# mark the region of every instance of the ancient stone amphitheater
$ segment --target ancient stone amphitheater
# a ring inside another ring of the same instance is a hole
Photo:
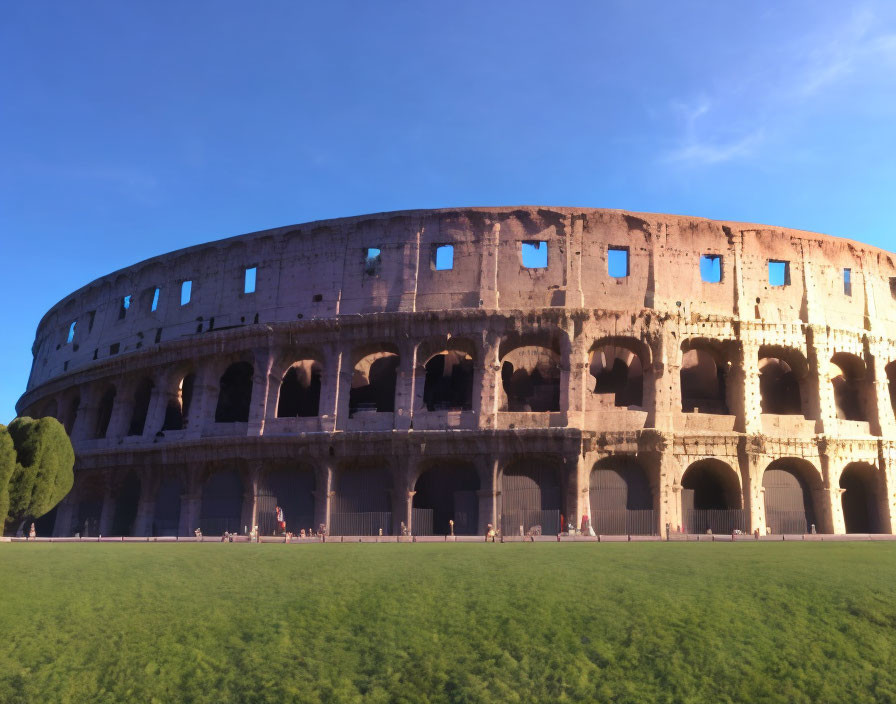
[[[845,240],[802,231],[705,219],[593,209],[519,207],[395,212],[287,226],[179,250],[107,275],[66,297],[46,314],[37,329],[31,378],[17,408],[20,414],[57,417],[70,432],[77,456],[75,488],[41,526],[43,534],[166,535],[276,529],[274,507],[281,506],[290,531],[327,525],[331,534],[447,534],[481,534],[490,522],[506,533],[558,533],[588,514],[597,533],[638,535],[666,532],[891,533],[895,508],[896,270],[891,253]]]

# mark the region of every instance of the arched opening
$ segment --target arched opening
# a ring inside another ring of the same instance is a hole
[[[760,348],[758,364],[761,412],[765,414],[790,415],[802,415],[807,418],[813,415],[809,410],[808,389],[806,385],[809,371],[808,364],[800,352],[787,348],[765,346]]]
[[[710,530],[714,533],[730,534],[736,530],[747,531],[747,517],[742,507],[741,489],[737,473],[727,463],[711,458],[695,462],[688,467],[682,478],[682,510],[686,533],[704,533]]]
[[[126,476],[118,489],[115,501],[112,525],[110,531],[112,536],[133,536],[141,489],[141,483],[135,472],[131,471]]]
[[[139,436],[143,434],[149,408],[150,401],[154,384],[150,379],[145,378],[138,383],[134,394],[133,407],[131,419],[128,431],[128,436]]]
[[[288,370],[282,380],[280,387],[277,414],[277,418],[298,417],[315,417],[319,414],[322,368],[321,364],[315,360],[302,360],[294,363]]]
[[[41,410],[36,413],[33,417],[37,419],[48,417],[54,418],[58,420],[58,404],[56,399],[49,399],[41,405]]]
[[[240,525],[243,496],[243,483],[239,472],[234,469],[216,471],[207,480],[202,492],[199,527],[204,534],[217,535],[227,532],[240,533],[244,527]]]
[[[518,412],[554,412],[560,410],[560,381],[561,375],[560,356],[549,348],[537,346],[525,346],[514,349],[502,358],[501,375],[505,399],[503,411]]]
[[[474,535],[478,533],[478,513],[479,503],[478,492],[480,485],[478,474],[473,466],[463,463],[440,464],[425,470],[416,481],[413,502],[412,528],[414,535],[449,535],[451,527],[449,521],[454,520],[454,535]]]
[[[274,535],[282,533],[277,520],[276,507],[281,507],[287,532],[297,534],[302,530],[316,530],[314,523],[314,503],[315,477],[313,468],[300,466],[293,468],[277,468],[263,474],[259,480],[257,502],[257,524],[262,535]]]
[[[598,535],[651,535],[656,533],[657,527],[652,493],[647,474],[634,456],[617,455],[601,459],[595,464],[591,472],[589,485],[590,519],[592,527]]]
[[[846,533],[882,533],[882,523],[880,519],[879,479],[877,470],[871,465],[862,462],[848,464],[841,475],[839,485],[842,490],[842,507]]]
[[[523,533],[559,534],[561,527],[562,495],[560,476],[557,466],[550,462],[533,458],[517,461],[504,470],[501,479],[501,511],[500,528],[503,535],[519,535],[521,526]]]
[[[589,373],[594,379],[593,393],[599,400],[601,404],[607,406],[641,408],[643,404],[644,370],[642,358],[638,353],[641,343],[634,339],[630,340],[611,338],[598,341],[592,348],[589,357]]]
[[[719,414],[730,414],[727,399],[727,379],[730,363],[720,347],[712,346],[706,343],[692,342],[688,341],[682,344],[683,353],[680,372],[681,403],[683,412]]]
[[[42,516],[34,519],[33,520],[37,537],[48,537],[53,536],[58,508],[58,505]],[[26,523],[25,527],[26,531],[30,528],[30,523]]]
[[[380,530],[384,536],[391,534],[392,515],[391,502],[392,482],[389,468],[382,466],[352,466],[341,469],[335,477],[335,490],[331,502],[330,531],[331,535],[378,535]]]
[[[99,533],[99,527],[104,499],[104,488],[99,476],[85,481],[79,489],[79,497],[76,514],[76,520],[74,531],[84,537],[96,537]],[[68,536],[68,530],[62,534]]]
[[[358,412],[377,412],[390,413],[394,412],[397,372],[400,360],[397,352],[389,350],[380,350],[364,355],[354,367],[349,400],[349,417]]]
[[[425,376],[423,396],[423,403],[428,411],[451,410],[471,410],[472,405],[474,368],[472,356],[464,352],[455,350],[445,350],[429,358],[425,365]]]
[[[72,430],[76,421],[81,400],[79,395],[75,395],[69,402],[64,424],[65,429],[67,434],[71,435]]]
[[[762,482],[764,493],[765,516],[768,532],[775,534],[807,534],[817,522],[812,495],[812,488],[820,488],[820,479],[815,469],[808,462],[794,458],[784,458],[772,462],[764,472]]]
[[[152,536],[178,536],[180,531],[181,497],[183,493],[183,485],[177,477],[166,477],[161,483],[157,491],[154,509],[152,532]]]
[[[220,379],[219,395],[215,415],[215,423],[248,422],[251,401],[254,370],[252,364],[245,362],[237,362],[230,365]]]
[[[105,438],[107,433],[111,418],[116,394],[116,389],[110,386],[104,392],[101,398],[99,406],[97,410],[94,438],[99,439]]]
[[[176,396],[170,399],[166,407],[166,411],[162,431],[171,430],[181,430],[185,428],[189,415],[189,411],[193,395],[196,376],[194,372],[183,377],[179,383]]]
[[[833,386],[834,398],[838,418],[851,421],[866,421],[870,420],[869,409],[872,394],[867,378],[867,371],[864,361],[856,355],[845,353],[837,353],[832,357],[829,377]]]
[[[892,361],[886,365],[885,370],[888,382],[888,388],[892,409],[896,415],[896,361]]]

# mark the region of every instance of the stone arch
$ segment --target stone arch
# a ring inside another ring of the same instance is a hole
[[[193,366],[177,370],[174,376],[176,386],[173,393],[169,393],[166,405],[164,421],[161,430],[166,431],[182,430],[187,427],[194,396],[195,395],[197,374]]]
[[[822,477],[811,463],[801,458],[779,458],[770,463],[763,473],[762,482],[764,497],[765,521],[768,532],[774,534],[799,534],[811,532],[813,525],[818,526],[820,513],[813,498],[813,494],[823,489]]]
[[[473,406],[474,369],[476,358],[475,344],[470,339],[449,337],[421,342],[417,350],[417,357],[421,362],[423,397],[423,408],[429,411],[446,410],[471,410]]]
[[[834,402],[838,419],[868,422],[872,417],[872,411],[874,404],[873,389],[865,362],[858,356],[850,353],[838,352],[831,357],[828,375],[829,380],[833,387]]]
[[[99,530],[106,490],[106,479],[100,472],[94,472],[83,477],[79,483],[77,497],[77,507],[75,512],[75,521],[74,532],[79,534],[83,537],[95,537],[99,535]],[[62,534],[67,535],[68,531]]]
[[[562,463],[557,459],[547,456],[530,455],[512,460],[501,472],[500,479],[501,495],[500,528],[503,535],[518,535],[521,525],[525,534],[537,529],[543,534],[556,534],[560,532],[563,518],[563,478]]]
[[[254,367],[249,361],[238,361],[229,365],[220,378],[218,400],[215,413],[215,423],[240,422],[247,422],[249,417],[252,394]]]
[[[100,401],[96,411],[94,431],[94,439],[101,439],[106,437],[111,419],[116,397],[116,386],[109,384],[104,389],[100,397]]]
[[[71,435],[73,429],[80,409],[81,399],[80,393],[76,390],[67,400],[64,411],[64,416],[62,422],[67,434]]]
[[[123,477],[118,480],[114,500],[114,507],[110,535],[115,536],[134,536],[139,499],[141,494],[141,482],[135,471],[131,470]]]
[[[896,360],[892,360],[884,368],[888,384],[888,388],[891,406],[896,416]]]
[[[635,456],[619,454],[602,458],[593,465],[589,479],[589,515],[592,527],[598,535],[633,535],[656,534],[657,522],[653,492],[649,474]]]
[[[425,464],[414,485],[412,530],[415,535],[448,535],[450,531],[449,521],[454,520],[454,535],[474,535],[478,533],[478,526],[480,478],[477,469],[471,462],[451,459],[434,461]]]
[[[885,498],[885,491],[882,485],[881,473],[871,464],[864,462],[852,462],[846,466],[840,476],[839,485],[843,491],[841,497],[843,516],[846,533],[885,533],[883,518],[884,514],[881,509],[882,502]]]
[[[207,477],[202,489],[199,523],[200,528],[204,534],[218,535],[228,532],[238,533],[242,531],[241,523],[244,488],[241,472],[234,468],[223,468],[212,471]]]
[[[38,409],[32,417],[36,419],[48,417],[59,419],[59,405],[56,398],[49,398],[42,401],[37,407]]]
[[[177,475],[169,475],[162,478],[156,494],[151,532],[152,536],[178,536],[180,531],[181,498],[184,493],[184,484]]]
[[[400,359],[397,347],[390,343],[367,345],[357,349],[353,355],[353,372],[349,400],[349,417],[353,416],[356,412],[371,411],[387,413],[394,413],[398,370]]]
[[[645,371],[650,363],[650,351],[648,346],[636,338],[611,336],[599,339],[592,346],[589,352],[589,373],[594,379],[593,395],[603,400],[602,405],[610,405],[618,407],[641,408],[644,404]]]
[[[506,335],[499,346],[499,357],[501,364],[502,396],[501,411],[518,412],[553,412],[561,410],[561,392],[564,370],[568,368],[568,337],[560,330],[546,329]]]
[[[384,535],[391,535],[392,517],[392,498],[394,485],[391,468],[384,462],[353,461],[344,464],[337,469],[334,478],[334,490],[331,502],[330,533],[334,535],[377,535],[381,529]]]
[[[314,521],[316,476],[314,467],[304,463],[299,463],[292,465],[280,465],[272,467],[261,473],[258,484],[257,497],[256,522],[262,535],[272,535],[281,533],[276,518],[276,509],[278,505],[282,510],[287,532],[298,534],[302,530],[317,530]]]
[[[759,348],[758,359],[760,402],[761,412],[766,414],[789,415],[802,415],[806,418],[812,418],[816,415],[812,410],[813,399],[810,394],[809,381],[809,365],[802,353],[796,349],[780,346],[764,345]]]
[[[128,432],[128,436],[143,436],[154,385],[152,379],[145,377],[140,380],[135,388],[132,403],[132,412]]]
[[[683,341],[681,345],[682,358],[680,372],[681,408],[683,412],[726,414],[730,413],[728,377],[731,369],[732,355],[731,345],[727,345],[721,341],[698,338]]]
[[[300,417],[315,417],[319,415],[323,366],[318,359],[310,358],[305,358],[293,361],[281,378],[277,402],[277,418]]]
[[[730,464],[716,458],[706,458],[693,462],[683,473],[681,481],[682,489],[682,514],[686,532],[693,533],[703,533],[710,530],[715,533],[731,533],[736,530],[747,531],[747,518],[743,509],[743,501],[739,474]]]

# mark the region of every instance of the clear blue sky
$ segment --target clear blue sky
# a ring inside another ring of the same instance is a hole
[[[0,5],[0,290],[3,338],[0,354],[0,421],[10,420],[29,373],[34,330],[42,314],[63,296],[104,273],[173,249],[243,232],[321,218],[397,209],[471,205],[545,204],[622,208],[768,223],[831,233],[894,249],[896,168],[896,3],[781,2],[376,2],[46,2],[31,0]]]

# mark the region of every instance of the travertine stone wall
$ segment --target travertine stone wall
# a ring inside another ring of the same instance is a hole
[[[407,211],[323,221],[258,232],[172,252],[104,276],[68,296],[45,315],[37,328],[32,372],[17,410],[22,414],[56,416],[69,428],[78,458],[76,488],[57,513],[57,534],[74,530],[79,503],[89,491],[102,496],[101,528],[111,528],[121,478],[134,469],[142,487],[133,533],[150,532],[160,478],[175,474],[182,482],[180,518],[185,533],[198,519],[204,482],[221,467],[238,468],[246,493],[242,517],[249,526],[257,519],[257,481],[271,466],[302,465],[315,473],[315,517],[325,524],[330,516],[333,478],[348,465],[371,460],[390,468],[393,531],[410,522],[416,479],[433,463],[471,462],[480,478],[478,531],[501,519],[504,470],[522,460],[560,468],[563,521],[576,524],[588,508],[592,467],[605,457],[633,457],[650,479],[656,532],[687,526],[682,499],[688,469],[700,462],[741,490],[735,508],[746,511],[745,530],[767,532],[763,476],[770,463],[790,461],[811,492],[817,531],[845,532],[843,487],[840,479],[847,468],[865,481],[874,531],[893,532],[896,434],[888,365],[896,359],[896,264],[891,253],[839,238],[781,228],[674,216],[591,209],[520,207]],[[548,372],[555,359],[560,398],[550,410],[512,410],[501,364],[522,348]],[[464,408],[428,410],[424,402],[425,366],[434,353],[461,349],[473,364],[472,400]],[[398,355],[393,412],[349,412],[350,391],[362,358],[379,350]],[[280,383],[292,363],[315,359],[321,371],[319,413],[314,417],[277,418]],[[762,359],[777,356],[799,371],[801,413],[763,413]],[[713,357],[726,387],[719,407],[686,408],[681,391],[691,349]],[[214,422],[222,375],[234,361],[250,363],[253,383],[246,422]],[[603,353],[641,370],[638,399],[625,401],[596,390],[596,359]],[[161,432],[169,404],[186,375],[196,375],[185,428]],[[137,387],[148,378],[153,384],[142,433],[131,436]],[[546,242],[547,267],[527,268],[520,254],[524,242]],[[609,275],[608,248],[628,249],[628,276]],[[705,282],[700,273],[701,255],[721,256],[721,281]],[[115,398],[104,437],[95,437],[104,394],[114,387]],[[846,411],[837,375],[851,376],[858,411]],[[769,260],[787,262],[789,277],[783,286],[769,282]],[[453,246],[453,268],[437,270],[434,250],[443,244]],[[257,270],[255,292],[244,293],[245,269]],[[182,282],[192,281],[191,299],[181,306]],[[379,249],[379,259],[367,262],[367,248]]]

